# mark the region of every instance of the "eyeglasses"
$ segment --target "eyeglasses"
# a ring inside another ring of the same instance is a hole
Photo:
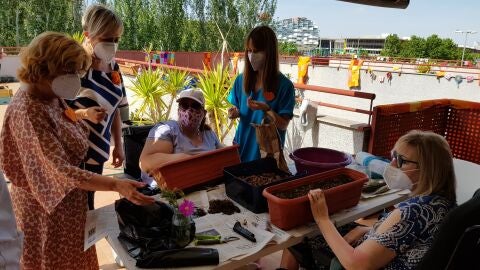
[[[406,163],[411,163],[419,165],[418,164],[418,162],[405,159],[402,155],[398,154],[394,149],[391,153],[391,157],[396,160],[396,164],[398,168],[400,168]]]
[[[189,103],[187,102],[181,102],[179,103],[179,107],[183,110],[189,110],[187,109],[191,108],[195,110],[200,110],[202,109],[202,105],[200,103],[193,101]]]

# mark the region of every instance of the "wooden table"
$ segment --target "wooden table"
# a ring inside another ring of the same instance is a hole
[[[284,242],[267,246],[257,253],[249,255],[238,260],[231,260],[224,262],[219,265],[215,266],[189,267],[188,269],[196,269],[200,270],[212,269],[229,270],[238,268],[268,255],[300,243],[305,236],[314,236],[320,233],[315,223],[310,224],[293,229],[287,232],[292,236]],[[354,207],[344,210],[331,216],[333,222],[338,227],[375,213],[383,209],[394,205],[406,199],[408,195],[404,192],[398,192],[364,200],[361,200],[359,204]],[[124,264],[127,269],[142,269],[135,267],[136,260],[131,258],[121,245],[117,238],[119,231],[114,214],[111,223],[113,229],[108,234],[106,238],[108,243],[110,244]],[[105,207],[110,207],[113,211],[113,204]],[[177,270],[182,268],[173,268]]]

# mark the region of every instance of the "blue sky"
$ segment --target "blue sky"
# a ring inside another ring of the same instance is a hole
[[[294,17],[305,17],[313,21],[319,28],[321,37],[354,37],[374,35],[378,36],[383,33],[396,33],[401,37],[414,35],[426,37],[432,34],[436,34],[443,38],[451,38],[463,46],[465,35],[453,33],[456,29],[463,30],[474,30],[479,32],[473,35],[468,35],[467,46],[472,46],[475,41],[480,42],[480,1],[476,0],[410,0],[409,6],[405,9],[391,9],[355,4],[333,0],[278,0],[275,19],[282,19]]]

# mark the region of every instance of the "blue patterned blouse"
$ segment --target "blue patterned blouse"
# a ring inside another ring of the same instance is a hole
[[[383,269],[392,270],[414,269],[431,245],[441,222],[455,204],[451,202],[443,197],[435,195],[414,196],[401,203],[397,207],[401,213],[401,220],[387,231],[380,234],[375,233],[376,229],[388,216],[388,215],[379,220],[367,234],[359,241],[360,243],[366,240],[374,240],[383,246],[392,250],[396,253],[396,257]]]

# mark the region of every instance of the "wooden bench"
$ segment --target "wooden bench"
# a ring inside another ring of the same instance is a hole
[[[138,72],[138,70],[141,66],[142,65],[126,62],[124,63],[118,63],[120,70],[120,71],[122,74],[123,75],[136,76]]]
[[[324,115],[317,114],[316,122],[310,131],[301,133],[296,126],[295,122],[298,121],[299,113],[298,109],[294,110],[294,118],[287,133],[290,150],[295,150],[296,148],[309,146],[330,148],[347,152],[354,153],[367,150],[371,128],[370,124],[373,111],[373,101],[376,96],[372,93],[361,92],[352,90],[346,90],[319,86],[300,84],[294,84],[295,88],[310,91],[333,95],[337,95],[367,100],[369,101],[368,108],[351,107],[341,104],[336,104],[313,100],[311,102],[321,107],[331,108],[337,110],[346,111],[361,114],[368,115],[368,121],[365,123],[343,118],[334,114],[329,115],[323,114]],[[294,140],[294,136],[302,138]],[[301,98],[296,100],[301,102]]]

